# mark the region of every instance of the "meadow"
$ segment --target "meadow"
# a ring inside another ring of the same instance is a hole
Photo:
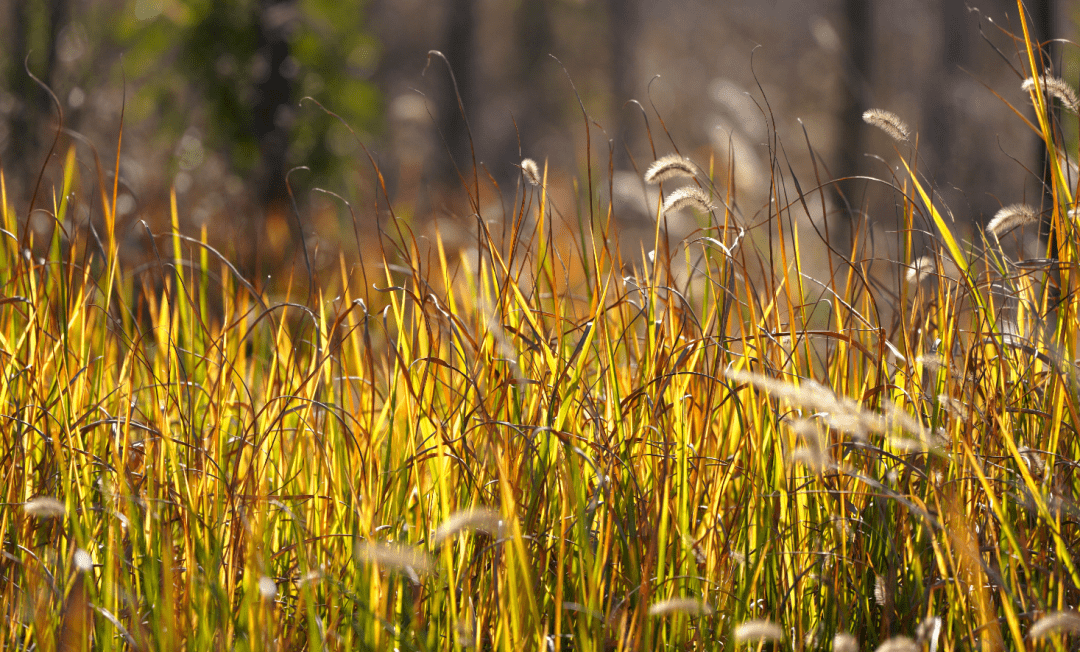
[[[953,223],[918,168],[918,135],[887,110],[865,116],[896,139],[893,152],[877,152],[899,172],[886,180],[904,221],[892,283],[880,281],[864,255],[868,227],[857,221],[846,239],[827,237],[797,217],[833,190],[827,180],[792,179],[776,153],[770,205],[746,212],[736,205],[729,166],[683,157],[657,132],[641,183],[660,188],[652,251],[627,261],[614,245],[607,153],[590,153],[573,207],[548,195],[548,168],[525,160],[510,221],[496,234],[481,213],[480,174],[464,181],[478,224],[476,250],[465,256],[417,238],[403,218],[385,223],[379,272],[358,282],[344,257],[336,283],[296,276],[287,296],[272,296],[253,285],[203,234],[183,234],[174,194],[168,231],[147,234],[152,262],[132,270],[121,265],[116,223],[117,175],[64,150],[61,182],[37,193],[54,226],[43,238],[12,205],[0,179],[0,542],[0,648],[15,650],[630,650],[813,649],[907,651],[1076,649],[1080,621],[1078,463],[1080,459],[1077,297],[1076,146],[1063,136],[1062,121],[1076,120],[1076,92],[1052,74],[1024,28],[1016,41],[1028,106],[999,105],[1047,145],[1046,206],[1007,205],[984,229]],[[1037,233],[1040,220],[1049,225],[1041,256],[1022,258],[1004,244],[1015,229]],[[693,213],[701,228],[681,243],[665,238],[665,218],[678,210]],[[100,227],[74,228],[70,215],[76,201],[97,207]],[[91,176],[98,194],[76,197],[81,174]],[[930,256],[913,249],[915,235],[934,242]],[[572,238],[554,237],[562,222],[577,226]]]

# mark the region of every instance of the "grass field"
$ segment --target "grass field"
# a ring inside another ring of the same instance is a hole
[[[860,231],[829,255],[829,274],[818,283],[802,272],[811,238],[793,217],[827,188],[790,201],[775,178],[774,203],[751,217],[729,209],[728,184],[682,158],[669,159],[650,175],[662,188],[655,252],[631,270],[607,243],[603,168],[583,178],[572,261],[550,237],[555,214],[543,165],[524,165],[510,243],[482,234],[479,254],[461,260],[438,245],[424,255],[406,227],[388,229],[382,273],[357,289],[344,259],[338,288],[312,294],[301,277],[292,296],[272,300],[246,282],[201,236],[181,236],[174,202],[171,233],[157,234],[153,265],[132,271],[118,265],[114,185],[105,181],[92,201],[105,216],[103,231],[56,228],[50,240],[35,242],[1,187],[4,232],[0,233],[0,594],[2,649],[277,650],[649,650],[792,649],[985,650],[1076,649],[1080,620],[1078,432],[1076,172],[1062,165],[1048,173],[1046,210],[1007,207],[986,232],[961,233],[930,200],[934,190],[916,169],[915,140],[888,112],[867,117],[899,140],[887,157],[904,175],[889,180],[904,215],[902,281],[891,291],[870,278]],[[1053,160],[1068,153],[1050,105],[1073,121],[1067,85],[1037,73],[1026,86],[1035,109],[1016,107],[1016,119],[1045,140]],[[997,241],[1008,229],[1043,218],[1052,224],[1046,257],[1016,261]],[[676,202],[695,210],[703,230],[679,246],[666,246],[658,225]],[[42,194],[58,227],[65,227],[81,168],[70,149],[61,186]],[[742,232],[749,220],[768,223],[774,246],[765,252]],[[916,262],[910,239],[916,230],[933,234],[937,253]],[[1026,71],[1043,71],[1037,48],[1019,36]]]

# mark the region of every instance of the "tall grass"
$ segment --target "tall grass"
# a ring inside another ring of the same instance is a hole
[[[579,237],[570,246],[551,237],[562,210],[550,197],[547,171],[531,161],[524,169],[508,246],[480,226],[480,251],[459,260],[437,240],[429,253],[403,227],[388,244],[377,294],[352,286],[343,260],[340,293],[269,300],[200,237],[181,236],[175,199],[171,208],[172,232],[154,236],[154,264],[138,271],[120,268],[115,233],[115,186],[98,198],[106,234],[71,228],[69,196],[81,169],[71,149],[49,210],[57,226],[44,244],[21,223],[0,184],[4,233],[0,242],[0,493],[0,601],[6,616],[0,645],[6,649],[620,650],[761,648],[985,650],[1057,647],[1078,628],[1077,507],[1078,414],[1075,177],[1055,166],[1048,187],[1052,250],[1043,260],[1013,261],[993,237],[963,236],[937,206],[909,148],[893,153],[906,176],[890,179],[907,221],[902,236],[915,281],[886,292],[859,258],[866,232],[854,231],[852,248],[830,250],[827,280],[810,280],[806,255],[816,234],[801,233],[796,216],[816,194],[788,201],[784,178],[773,178],[773,202],[761,213],[773,246],[758,250],[725,182],[686,162],[683,178],[662,180],[664,198],[686,182],[704,228],[687,242],[667,246],[659,204],[654,253],[633,266],[619,258],[601,202],[584,200]],[[1066,150],[1046,95],[1043,62],[1023,27],[1034,120],[1017,117],[1043,138],[1054,160]],[[933,232],[936,250],[916,266],[910,233]],[[826,320],[811,309],[822,301],[831,307]]]

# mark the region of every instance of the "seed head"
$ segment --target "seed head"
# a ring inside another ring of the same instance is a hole
[[[277,586],[274,580],[267,576],[261,576],[258,582],[258,589],[260,594],[264,600],[271,601],[277,596]]]
[[[740,624],[735,628],[734,637],[738,642],[755,641],[778,641],[782,639],[783,635],[782,629],[778,625],[767,620],[750,620]]]
[[[892,112],[880,109],[870,109],[863,113],[863,120],[868,124],[877,127],[882,130],[895,140],[901,142],[905,142],[909,140],[910,130],[908,126],[899,116]]]
[[[1065,108],[1077,114],[1080,108],[1080,101],[1075,90],[1066,82],[1060,78],[1044,75],[1039,77],[1039,85],[1051,96],[1059,100]],[[1035,88],[1035,82],[1033,78],[1027,78],[1022,84],[1023,91],[1032,92]]]
[[[703,191],[695,186],[684,186],[676,190],[669,194],[662,207],[662,213],[666,214],[670,212],[692,207],[703,213],[708,212],[712,210],[708,195]]]
[[[497,511],[489,508],[479,508],[459,511],[447,518],[436,530],[431,541],[437,545],[449,537],[459,532],[469,530],[482,532],[492,536],[498,536],[502,529],[503,523]]]
[[[904,636],[898,636],[889,639],[880,644],[875,652],[920,652],[921,648],[911,638]]]
[[[714,612],[709,605],[701,600],[694,598],[687,598],[673,598],[657,602],[650,605],[648,612],[650,616],[658,616],[679,613],[695,616],[710,615]]]
[[[844,632],[839,632],[834,636],[833,643],[833,652],[859,652],[859,645],[857,639],[851,634]]]
[[[1080,633],[1080,615],[1072,611],[1057,611],[1045,615],[1034,624],[1029,631],[1029,638],[1036,640],[1056,633]]]
[[[684,177],[694,178],[696,174],[696,166],[689,160],[677,154],[671,154],[655,161],[647,170],[644,176],[644,182],[654,184],[670,179]]]
[[[366,542],[361,542],[356,547],[356,556],[358,560],[373,564],[387,569],[405,571],[409,574],[424,575],[434,572],[435,566],[434,561],[428,553],[416,547],[397,544],[382,544]]]
[[[526,158],[521,161],[520,166],[526,178],[530,184],[537,186],[541,185],[541,177],[538,165],[532,158]]]
[[[1000,238],[1002,234],[1016,227],[1038,221],[1038,213],[1033,207],[1022,204],[1014,204],[1000,209],[986,226],[986,230],[996,238]]]
[[[73,563],[76,569],[81,572],[89,572],[93,567],[93,562],[91,556],[86,550],[79,548],[74,554],[73,559]]]
[[[23,510],[29,516],[40,519],[60,518],[64,516],[66,512],[64,504],[54,497],[44,496],[40,496],[30,500],[23,504]]]
[[[930,256],[922,256],[913,262],[906,275],[906,280],[910,283],[918,284],[932,275],[936,270],[936,266],[934,258]]]

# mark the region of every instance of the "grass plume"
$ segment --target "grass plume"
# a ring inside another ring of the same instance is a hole
[[[873,108],[868,110],[863,113],[863,120],[870,125],[879,128],[895,140],[899,142],[908,142],[911,132],[910,127],[899,116],[892,112],[886,110]]]

